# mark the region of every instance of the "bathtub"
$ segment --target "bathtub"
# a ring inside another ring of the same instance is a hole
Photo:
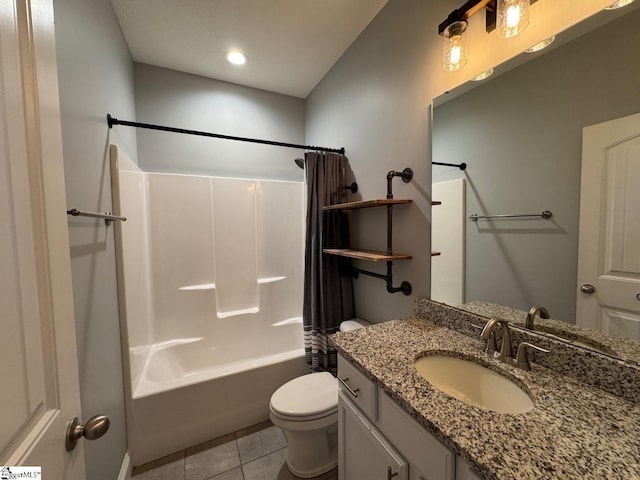
[[[116,147],[111,147],[113,210],[127,214],[127,221],[114,224],[128,445],[134,467],[259,422],[269,418],[269,401],[273,392],[287,381],[308,372],[304,358],[302,313],[304,246],[304,184],[299,183],[143,172]],[[234,198],[233,206],[219,199]]]
[[[147,350],[140,375],[133,391],[130,410],[132,414],[128,419],[130,451],[133,465],[137,466],[228,433],[268,420],[270,397],[277,388],[291,379],[309,372],[305,364],[301,321],[280,324],[272,327],[274,334],[270,340],[263,335],[259,344],[248,354],[233,348],[229,342],[219,346],[204,338],[183,338],[154,345]],[[290,346],[282,345],[288,341]]]

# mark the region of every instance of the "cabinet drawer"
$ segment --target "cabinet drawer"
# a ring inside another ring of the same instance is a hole
[[[373,382],[367,378],[343,357],[339,354],[338,359],[338,370],[339,388],[342,393],[361,409],[364,414],[374,421],[376,421],[377,407],[377,390]]]
[[[403,455],[411,465],[413,465],[424,474],[426,480],[455,480],[455,455],[437,440],[390,398],[387,394],[380,390],[378,397],[379,406],[377,426],[385,436]]]

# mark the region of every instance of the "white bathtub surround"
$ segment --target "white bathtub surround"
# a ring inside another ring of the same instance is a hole
[[[432,207],[432,250],[442,254],[431,258],[431,296],[434,300],[452,305],[457,305],[464,303],[465,287],[465,262],[466,188],[465,179],[461,179],[432,183],[432,198],[443,203]]]
[[[257,246],[256,191],[261,183],[250,180],[211,178],[212,213],[214,221],[213,230],[213,246],[215,262],[216,294],[217,316],[223,318],[250,313],[256,313],[260,310],[258,284]]]
[[[124,212],[128,220],[116,228],[120,313],[127,378],[127,415],[129,443],[133,466],[268,419],[270,395],[283,383],[306,372],[301,321],[302,309],[302,287],[304,191],[302,183],[235,179],[142,172],[112,146],[113,178],[114,211]]]

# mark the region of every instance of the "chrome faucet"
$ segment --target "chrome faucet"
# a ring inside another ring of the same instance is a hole
[[[539,314],[540,318],[547,319],[551,318],[548,312],[544,307],[535,305],[537,306],[532,306],[527,315],[525,323],[525,327],[530,330],[534,330],[534,321],[536,314]]]
[[[507,320],[496,318],[491,318],[484,327],[480,335],[482,339],[489,341],[491,340],[492,329],[500,323],[502,336],[501,342],[500,353],[496,358],[510,364],[514,363],[512,356],[511,334]]]

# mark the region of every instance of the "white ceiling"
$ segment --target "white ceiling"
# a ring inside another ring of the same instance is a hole
[[[111,0],[134,61],[186,72],[298,97],[305,98],[386,3],[388,0]],[[248,62],[242,66],[230,65],[223,54],[230,49],[241,49],[248,57]]]

